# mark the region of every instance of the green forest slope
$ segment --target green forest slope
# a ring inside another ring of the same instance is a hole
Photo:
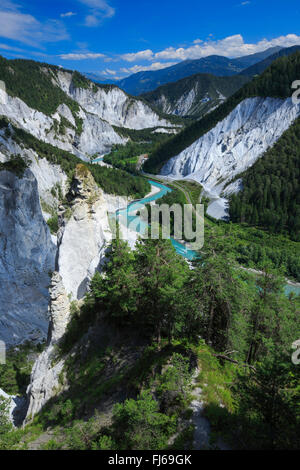
[[[274,146],[270,149],[250,168],[241,175],[243,180],[243,190],[230,197],[230,217],[233,222],[246,222],[252,225],[267,228],[273,232],[288,233],[294,241],[300,241],[300,118],[286,131]]]
[[[161,146],[155,151],[151,155],[149,159],[144,166],[145,171],[152,173],[158,173],[164,164],[171,158],[177,155],[191,145],[203,135],[216,126],[217,123],[222,120],[242,101],[247,98],[254,97],[269,97],[286,98],[292,95],[291,83],[299,78],[300,74],[300,51],[290,56],[279,58],[261,75],[245,85],[223,104],[200,120],[190,125],[180,133]]]
[[[237,91],[242,86],[250,80],[248,77],[238,75],[230,77],[219,77],[209,74],[196,74],[173,83],[169,83],[160,87],[155,90],[142,95],[145,100],[162,110],[162,100],[166,99],[167,103],[171,108],[175,108],[177,101],[194,89],[196,94],[191,108],[187,115],[199,118],[220,103],[220,93],[223,97],[227,98]],[[202,101],[208,98],[210,101]]]

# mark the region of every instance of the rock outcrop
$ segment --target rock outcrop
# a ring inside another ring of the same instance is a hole
[[[8,345],[13,345],[28,339],[36,339],[41,340],[46,337],[48,326],[47,310],[49,301],[49,272],[54,271],[56,248],[51,239],[50,231],[43,217],[40,205],[37,181],[31,171],[27,168],[22,179],[9,171],[0,171],[0,218],[1,222],[0,237],[0,339]]]
[[[6,409],[8,418],[14,426],[21,425],[23,421],[25,416],[26,408],[26,400],[24,397],[16,396],[9,395],[0,388],[0,399],[5,401],[6,405],[7,405]]]
[[[50,295],[50,304],[49,308],[50,312],[49,337],[51,340],[51,344],[57,343],[61,338],[65,332],[69,321],[70,309],[70,301],[67,294],[60,275],[58,272],[54,272],[52,276],[51,283],[49,291]]]
[[[58,234],[58,244],[59,248],[58,259],[58,269],[67,292],[72,295],[72,299],[81,299],[85,294],[87,290],[89,282],[105,257],[105,252],[108,244],[112,238],[112,234],[109,224],[107,204],[103,192],[96,184],[93,177],[88,169],[83,165],[79,164],[76,169],[75,175],[68,196],[69,204],[67,208],[62,208],[59,219],[61,227]]]
[[[49,305],[50,319],[48,345],[45,351],[39,357],[35,363],[32,371],[30,384],[27,391],[28,401],[28,407],[26,420],[29,421],[35,414],[39,412],[46,402],[61,390],[61,386],[59,382],[59,378],[64,366],[64,360],[62,359],[55,363],[55,357],[56,351],[55,346],[60,340],[64,334],[69,320],[70,312],[70,303],[61,278],[60,273],[54,272],[52,277],[50,289],[50,307]]]
[[[192,109],[196,99],[197,98],[198,88],[197,84],[190,89],[186,91],[174,102],[168,96],[162,92],[156,99],[153,104],[163,111],[164,113],[177,115],[182,116],[188,115]]]
[[[144,128],[163,127],[175,127],[167,120],[162,118],[148,105],[142,100],[129,96],[122,90],[115,86],[106,87],[96,86],[91,83],[89,87],[85,88],[78,88],[73,86],[72,79],[72,74],[65,71],[59,71],[57,74],[57,82],[64,92],[80,104],[82,108],[88,112],[109,123],[116,126],[139,130]]]
[[[90,172],[84,165],[80,164],[76,168],[75,174],[68,195],[67,193],[68,206],[61,208],[60,219],[60,230],[58,236],[57,272],[53,273],[50,289],[50,304],[49,308],[50,320],[47,349],[40,355],[33,368],[30,383],[27,392],[29,405],[26,420],[28,421],[38,413],[48,400],[63,390],[59,380],[64,367],[64,358],[56,359],[57,350],[55,346],[59,343],[65,332],[70,318],[70,299],[80,299],[86,294],[89,282],[104,257],[107,244],[111,240],[112,236],[109,224],[107,210],[107,203],[103,192],[96,184]]]
[[[81,108],[78,116],[82,121],[82,132],[76,133],[74,118],[70,118],[71,112],[67,105],[60,105],[54,115],[48,116],[30,107],[17,97],[12,97],[0,88],[0,115],[6,116],[12,123],[30,133],[37,138],[43,141],[59,148],[70,152],[85,160],[89,160],[89,156],[98,153],[105,153],[115,144],[125,143],[127,139],[123,138],[113,129],[112,125],[96,116],[89,113]],[[62,118],[64,118],[64,131],[60,130],[59,127],[62,122]],[[66,121],[65,115],[69,117]]]
[[[300,105],[294,105],[291,99],[259,98],[248,98],[240,103],[224,120],[220,122],[211,130],[178,155],[170,160],[164,165],[161,174],[167,176],[178,179],[186,177],[197,181],[202,184],[204,188],[213,200],[218,199],[226,184],[237,175],[241,173],[254,164],[257,159],[271,146],[278,140],[300,114]],[[228,191],[232,193],[232,186]]]
[[[106,195],[96,184],[90,172],[82,165],[78,166],[68,196],[69,206],[60,209],[60,229],[58,235],[58,246],[56,246],[56,237],[52,236],[45,221],[50,215],[41,211],[40,199],[51,207],[57,207],[58,200],[53,196],[53,188],[58,184],[64,196],[66,188],[66,176],[58,166],[49,164],[48,160],[35,158],[34,152],[24,149],[22,155],[30,165],[21,179],[11,172],[0,171],[0,254],[0,339],[8,345],[18,344],[27,339],[42,341],[47,337],[48,324],[49,284],[49,274],[57,267],[60,271],[67,293],[74,299],[80,299],[86,294],[90,280],[103,261],[106,249],[112,238],[107,211],[114,212],[118,207],[126,205],[122,198]],[[6,142],[5,151],[21,152],[22,149],[14,148],[12,143]],[[5,161],[9,158],[3,153],[0,160]]]

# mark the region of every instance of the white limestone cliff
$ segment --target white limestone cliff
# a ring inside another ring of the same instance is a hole
[[[45,159],[40,159],[34,151],[20,147],[11,137],[6,138],[0,130],[0,162],[9,161],[12,155],[21,155],[29,166],[23,178],[19,178],[11,172],[0,171],[0,249],[0,338],[8,344],[18,344],[27,339],[35,339],[42,342],[46,337],[48,327],[49,273],[55,269],[55,260],[57,260],[68,291],[75,298],[80,298],[85,294],[89,282],[104,258],[107,245],[112,238],[108,220],[108,213],[126,205],[126,199],[106,194],[98,187],[88,170],[86,177],[75,179],[70,194],[70,206],[65,219],[60,213],[61,227],[59,235],[60,250],[58,255],[56,235],[52,237],[45,221],[52,215],[50,209],[57,210],[59,202],[57,186],[64,197],[67,190],[67,177],[58,165],[51,164]]]
[[[47,310],[49,299],[49,272],[54,271],[56,249],[51,240],[50,232],[41,212],[37,182],[32,172],[27,168],[22,179],[12,173],[5,171],[0,171],[0,219],[1,223],[0,238],[0,339],[8,345],[13,345],[28,339],[36,339],[41,340],[46,337],[48,326]]]
[[[56,358],[57,350],[55,346],[59,343],[65,332],[70,318],[70,300],[81,299],[87,292],[89,283],[104,258],[107,245],[111,240],[112,236],[109,224],[107,211],[108,207],[106,200],[114,207],[115,201],[112,196],[108,197],[96,184],[90,172],[85,166],[80,164],[76,168],[74,178],[67,197],[69,204],[67,208],[62,208],[60,215],[60,230],[58,236],[57,272],[53,273],[50,289],[50,322],[47,348],[38,358],[33,368],[27,394],[29,402],[26,421],[30,421],[41,409],[49,399],[63,391],[60,382],[60,377],[63,372],[65,358]]]
[[[195,103],[196,98],[197,98],[199,86],[197,82],[193,87],[186,91],[175,101],[171,100],[166,94],[162,93],[154,104],[158,107],[163,110],[164,113],[177,115],[182,116],[188,115]]]
[[[31,108],[19,98],[8,95],[5,90],[0,88],[0,114],[9,118],[12,123],[30,133],[37,138],[43,141],[59,148],[70,152],[85,160],[89,160],[90,156],[96,153],[104,153],[109,151],[112,145],[117,144],[125,143],[127,140],[116,133],[111,124],[81,109],[79,116],[82,120],[82,131],[80,136],[76,135],[75,124],[74,118],[70,110],[66,104],[60,105],[53,116],[48,116],[39,111]],[[69,126],[65,128],[65,133],[61,133],[58,128],[63,116],[70,122]]]
[[[58,259],[58,269],[62,277],[64,285],[67,291],[75,299],[80,299],[85,295],[89,282],[105,257],[106,248],[112,237],[108,216],[108,207],[103,192],[97,185],[88,169],[83,165],[78,165],[75,174],[72,185],[68,194],[69,206],[60,213],[60,223],[61,227],[58,234],[58,244],[59,248]]]
[[[189,178],[200,182],[212,199],[218,199],[223,191],[226,184],[236,176],[254,164],[257,159],[271,146],[278,140],[300,114],[300,105],[294,105],[291,99],[259,98],[249,98],[240,103],[224,120],[220,122],[211,130],[178,155],[168,161],[162,169],[161,174],[176,179]],[[212,214],[209,207],[208,212],[212,216],[224,217],[226,213],[226,205],[222,200],[219,205],[213,200],[215,209]],[[233,190],[229,187],[228,192]]]
[[[69,320],[70,312],[70,303],[59,272],[54,272],[52,277],[50,289],[50,306],[49,304],[50,320],[48,345],[45,351],[42,352],[35,363],[32,370],[30,383],[27,390],[28,404],[28,408],[26,417],[26,421],[30,421],[52,397],[57,393],[61,391],[61,386],[59,382],[59,378],[64,366],[64,359],[55,360],[57,351],[55,347],[64,334]]]
[[[93,114],[115,126],[139,130],[146,128],[151,128],[159,126],[164,127],[175,127],[167,120],[162,118],[143,101],[129,96],[122,90],[115,86],[99,87],[95,86],[91,83],[88,88],[77,88],[72,85],[72,74],[65,71],[57,71],[57,82],[64,92],[80,104],[82,108],[88,112]]]

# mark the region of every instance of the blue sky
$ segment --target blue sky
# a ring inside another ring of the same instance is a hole
[[[21,0],[1,0],[0,11],[0,54],[8,58],[29,58],[59,65],[84,72],[93,72],[108,78],[120,78],[141,70],[156,70],[176,63],[185,59],[194,59],[213,54],[235,57],[254,53],[275,45],[290,46],[300,43],[300,7],[299,0],[222,0],[200,1],[196,0]]]

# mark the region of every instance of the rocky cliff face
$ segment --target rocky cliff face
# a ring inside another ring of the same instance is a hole
[[[40,341],[46,338],[48,326],[49,275],[55,268],[55,263],[60,272],[67,291],[75,300],[84,296],[90,280],[103,260],[106,248],[112,237],[108,217],[108,211],[113,212],[126,204],[123,198],[107,195],[97,186],[90,172],[82,165],[78,166],[68,196],[68,207],[61,207],[60,216],[60,227],[57,246],[57,237],[51,236],[46,221],[50,216],[47,208],[57,208],[58,198],[53,190],[59,186],[63,196],[66,192],[67,178],[59,166],[50,164],[46,159],[39,159],[34,151],[20,147],[10,139],[4,139],[0,132],[0,163],[11,159],[11,153],[20,154],[28,162],[29,168],[22,179],[10,172],[0,171],[0,249],[0,339],[9,344],[17,344],[27,339],[36,339]]]
[[[197,87],[197,83],[192,89],[184,93],[172,106],[169,102],[169,104],[166,108],[170,113],[182,116],[188,115],[193,106],[198,92]],[[166,102],[167,104],[167,100],[166,98]]]
[[[64,285],[68,293],[70,293],[74,299],[80,299],[85,295],[89,281],[92,277],[104,258],[107,245],[111,240],[112,235],[109,225],[107,204],[103,192],[96,184],[91,174],[84,165],[78,165],[75,174],[71,188],[67,197],[70,205],[66,208],[62,208],[60,215],[60,222],[61,226],[58,236],[58,244],[59,248],[58,261],[58,269],[62,277]]]
[[[162,91],[159,95],[155,97],[153,104],[164,112],[164,113],[177,115],[180,116],[185,116],[191,114],[197,98],[198,92],[198,87],[197,82],[192,88],[187,90],[183,92],[181,96],[176,99],[170,99],[170,97]],[[210,101],[210,99],[207,100]]]
[[[50,304],[49,308],[50,318],[48,345],[46,349],[39,357],[33,368],[28,393],[29,406],[27,414],[27,421],[40,411],[46,402],[57,393],[61,392],[61,386],[58,381],[64,366],[64,358],[55,363],[55,346],[62,338],[66,330],[70,317],[70,299],[80,299],[86,294],[89,282],[95,272],[99,268],[104,257],[106,248],[112,236],[109,224],[107,211],[108,207],[104,193],[96,184],[90,172],[85,166],[80,164],[77,168],[67,198],[69,203],[67,208],[61,208],[60,219],[60,230],[58,236],[57,272],[53,273],[50,289]],[[114,201],[110,201],[110,205],[114,205]]]
[[[172,82],[161,86],[154,91],[141,95],[144,99],[165,113],[170,114],[174,114],[180,116],[192,116],[199,118],[218,106],[239,89],[244,84],[248,81],[247,77],[237,75],[232,77],[219,77],[207,74],[196,74],[180,80],[176,82]]]
[[[61,104],[53,116],[47,116],[41,112],[31,108],[19,98],[9,96],[4,89],[0,89],[0,115],[3,115],[10,119],[12,123],[30,133],[37,138],[57,147],[75,154],[84,160],[89,160],[89,156],[98,153],[104,153],[108,151],[113,144],[120,144],[127,141],[116,133],[111,125],[98,117],[87,112],[81,108],[78,116],[82,121],[82,132],[78,134],[73,116],[67,105]],[[59,128],[62,122],[64,122],[64,129]]]
[[[68,297],[63,284],[62,279],[59,273],[54,272],[52,277],[50,289],[50,303],[49,307],[50,321],[48,345],[45,351],[39,357],[33,367],[30,384],[27,391],[28,399],[28,408],[26,420],[29,421],[35,414],[39,412],[46,402],[56,394],[60,390],[59,377],[62,372],[64,364],[64,360],[62,359],[53,365],[55,357],[55,345],[59,342],[65,331],[68,323],[70,312],[70,306]]]
[[[106,248],[112,237],[108,217],[108,209],[115,210],[122,202],[113,196],[105,195],[97,185],[88,169],[82,164],[78,165],[67,197],[68,205],[60,211],[60,228],[57,247],[51,242],[51,236],[40,207],[39,192],[46,197],[53,182],[58,181],[62,176],[56,167],[47,168],[48,162],[36,161],[31,163],[39,180],[39,183],[30,169],[26,170],[22,178],[8,171],[0,171],[0,220],[2,220],[0,236],[0,338],[8,345],[17,344],[27,339],[36,339],[40,341],[48,336],[47,349],[40,355],[33,368],[30,385],[28,389],[28,405],[27,420],[34,416],[52,396],[61,391],[60,378],[64,365],[64,359],[55,360],[56,345],[65,333],[70,317],[70,299],[81,299],[87,291],[89,282],[100,265],[105,255]],[[0,389],[0,394],[10,399],[10,415],[13,420],[22,404],[14,397],[9,397]],[[56,265],[60,272],[54,272],[49,290],[50,274]],[[1,159],[6,161],[3,153]],[[51,171],[47,178],[47,170]]]
[[[229,115],[214,128],[177,156],[168,161],[160,174],[179,179],[186,177],[194,179],[202,184],[212,198],[218,198],[227,182],[254,164],[257,159],[270,147],[274,144],[300,114],[300,105],[295,106],[290,98],[285,100],[270,98],[249,98],[240,103]],[[225,216],[222,210],[219,216]],[[231,186],[228,191],[235,190]]]
[[[175,126],[165,119],[160,118],[147,104],[140,100],[131,97],[116,87],[105,89],[96,87],[98,91],[94,91],[92,81],[88,88],[75,88],[72,82],[72,73],[58,72],[55,86],[58,86],[80,105],[76,117],[82,122],[80,130],[73,114],[67,104],[61,103],[54,114],[50,116],[30,107],[18,97],[10,96],[5,90],[5,86],[0,87],[0,115],[6,116],[14,125],[23,129],[42,141],[72,153],[84,160],[89,160],[91,156],[97,153],[102,154],[109,152],[113,145],[126,143],[127,139],[123,137],[115,130],[113,126],[123,127],[133,129],[139,129],[158,127],[166,129]]]
[[[170,122],[165,119],[160,118],[158,114],[153,111],[147,104],[142,101],[129,96],[123,91],[116,87],[95,87],[91,82],[89,87],[85,88],[77,88],[72,85],[72,74],[63,71],[57,73],[57,82],[64,92],[80,104],[82,108],[115,126],[139,130],[141,129],[161,126],[162,127],[174,127]]]
[[[0,339],[10,345],[18,343],[28,338],[37,339],[42,339],[46,337],[48,326],[47,309],[49,301],[49,272],[54,271],[56,249],[51,240],[50,232],[41,212],[37,182],[32,172],[28,169],[24,174],[23,178],[18,178],[15,174],[5,171],[0,172],[0,218],[1,224],[0,237]]]
[[[58,189],[58,187],[62,197],[65,195],[67,187],[67,177],[59,165],[52,164],[45,158],[40,158],[39,156],[34,150],[25,148],[15,142],[12,136],[7,137],[5,134],[5,130],[0,130],[0,164],[10,160],[13,155],[19,155],[26,161],[38,184],[38,194],[42,203],[42,209],[45,220],[50,217],[50,214],[45,210],[50,208],[56,209],[58,202]]]

